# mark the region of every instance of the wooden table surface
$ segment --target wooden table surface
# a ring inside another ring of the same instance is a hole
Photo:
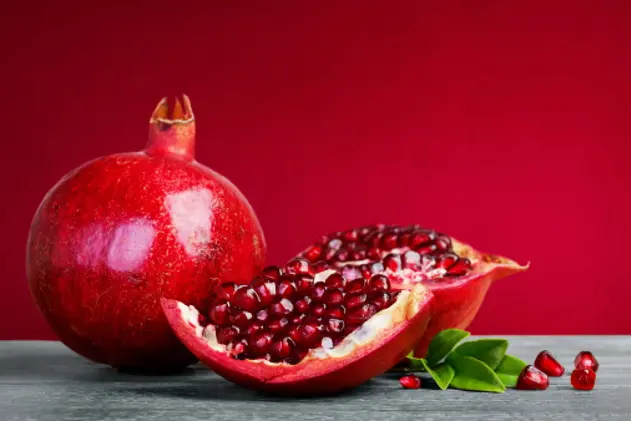
[[[336,396],[293,399],[265,395],[236,386],[198,365],[179,375],[154,377],[119,373],[107,367],[91,363],[77,356],[59,343],[39,341],[18,341],[0,342],[0,421],[165,420],[189,421],[196,420],[316,420],[440,420],[531,421],[616,420],[631,421],[631,336],[572,336],[562,337],[528,336],[509,336],[509,352],[531,362],[540,350],[549,349],[568,369],[577,351],[584,349],[593,351],[600,363],[596,387],[592,392],[581,392],[571,389],[568,376],[552,379],[548,391],[523,391],[509,390],[503,394],[478,393],[453,390],[441,391],[437,389],[405,390],[400,387],[397,374],[385,374],[352,391]]]

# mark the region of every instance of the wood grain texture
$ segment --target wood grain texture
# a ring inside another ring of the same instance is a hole
[[[593,351],[601,363],[596,388],[590,392],[579,392],[571,388],[568,375],[552,379],[550,388],[546,391],[532,392],[509,390],[503,394],[478,393],[453,390],[441,391],[436,389],[404,390],[399,386],[397,374],[386,374],[348,393],[326,397],[290,399],[265,395],[233,385],[200,366],[195,366],[183,373],[171,376],[146,376],[118,373],[112,369],[85,361],[57,342],[0,342],[0,421],[22,421],[161,420],[191,421],[196,420],[238,421],[243,420],[373,420],[432,420],[538,421],[631,420],[631,336],[587,336],[553,337],[516,336],[507,338],[510,342],[509,352],[531,362],[540,350],[549,349],[568,369],[577,351],[584,349]]]

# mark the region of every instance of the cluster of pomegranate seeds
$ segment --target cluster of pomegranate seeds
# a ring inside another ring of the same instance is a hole
[[[391,291],[388,278],[384,275],[376,275],[367,280],[362,277],[350,280],[339,273],[332,273],[322,282],[314,282],[314,267],[304,259],[295,259],[283,270],[274,266],[263,269],[262,275],[247,285],[237,286],[231,282],[221,285],[209,312],[209,320],[216,328],[217,342],[228,346],[235,359],[264,359],[274,362],[284,362],[295,364],[302,360],[310,349],[321,347],[331,348],[377,313],[393,304],[398,293]]]
[[[301,256],[312,263],[317,272],[331,267],[342,268],[355,276],[361,275],[368,278],[385,270],[398,271],[404,269],[426,272],[442,268],[441,276],[453,277],[467,274],[473,268],[469,259],[460,257],[453,252],[450,236],[414,225],[405,227],[390,225],[375,225],[332,234],[323,238],[303,252]]]
[[[594,355],[588,351],[581,351],[576,355],[574,362],[575,368],[571,374],[571,384],[575,389],[588,391],[594,389],[596,378],[596,373],[599,367],[599,364]]]
[[[419,389],[421,386],[421,379],[417,376],[412,374],[401,377],[400,380],[399,378],[400,383],[404,388],[409,389]]]
[[[543,372],[537,368],[532,365],[527,365],[522,371],[519,376],[517,383],[516,388],[522,390],[544,390],[548,388],[549,384],[549,380],[547,375]]]
[[[555,359],[549,351],[545,350],[539,353],[536,358],[533,365],[547,375],[553,377],[559,377],[563,375],[565,371],[564,367]]]

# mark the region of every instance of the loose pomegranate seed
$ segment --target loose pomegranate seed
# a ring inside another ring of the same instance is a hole
[[[260,303],[259,297],[255,291],[251,288],[245,287],[241,287],[235,291],[234,295],[231,301],[232,305],[236,307],[250,312],[256,310]]]
[[[595,385],[596,377],[596,373],[590,369],[585,368],[583,369],[575,369],[571,374],[571,383],[574,388],[580,390],[588,391],[593,389]]]
[[[217,300],[224,302],[231,300],[236,289],[236,287],[234,283],[226,283],[221,285],[218,291],[217,296]]]
[[[551,353],[546,350],[539,352],[535,360],[534,366],[549,376],[555,377],[559,377],[563,375],[565,371],[564,367],[553,357]]]
[[[277,280],[281,277],[283,273],[282,273],[281,269],[275,266],[267,266],[269,267],[264,268],[262,272],[262,276],[273,280]]]
[[[596,373],[598,371],[599,365],[598,361],[592,353],[588,351],[582,351],[577,354],[574,361],[575,369],[589,369]]]
[[[388,269],[392,271],[398,271],[402,268],[401,256],[398,254],[390,253],[392,254],[388,254],[383,260],[383,263],[386,269]]]
[[[369,287],[372,292],[384,292],[390,290],[390,284],[388,279],[385,275],[379,274],[380,275],[375,275],[370,279],[369,283]]]
[[[328,289],[323,296],[323,302],[328,306],[334,306],[341,305],[344,301],[344,296],[341,290],[333,289]]]
[[[347,294],[345,298],[345,306],[348,310],[353,309],[359,307],[367,302],[368,296],[364,293],[360,292],[356,293]]]
[[[222,325],[228,323],[229,313],[229,309],[228,304],[224,304],[215,305],[211,310],[209,315],[210,319],[214,324],[218,325]]]
[[[419,389],[421,386],[421,379],[415,375],[411,374],[407,375],[400,378],[400,383],[404,388],[409,389]]]
[[[352,293],[359,292],[363,291],[366,285],[366,280],[362,278],[357,278],[347,283],[345,290],[346,293]]]
[[[341,274],[337,273],[332,273],[334,274],[329,275],[326,280],[325,283],[328,288],[344,288],[346,281],[346,280]]]
[[[293,260],[287,264],[286,269],[287,274],[304,274],[315,275],[312,267],[308,260],[299,258]]]
[[[528,365],[523,369],[518,378],[516,388],[522,390],[544,390],[548,388],[549,384],[549,380],[547,375],[532,365]]]
[[[358,325],[362,324],[370,318],[376,314],[376,307],[372,304],[369,303],[351,311],[347,314],[346,319],[349,325]]]

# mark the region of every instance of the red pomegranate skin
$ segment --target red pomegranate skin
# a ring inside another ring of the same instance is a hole
[[[160,297],[174,298],[203,309],[208,306],[209,292],[217,282],[227,280],[247,282],[264,267],[266,244],[259,222],[246,199],[229,180],[193,160],[194,127],[183,137],[185,130],[175,131],[168,126],[152,126],[149,145],[144,152],[116,154],[90,161],[63,177],[46,195],[34,216],[27,243],[27,273],[30,289],[37,305],[54,332],[66,346],[89,359],[118,368],[148,371],[168,371],[180,369],[195,362],[195,358],[172,333],[160,306]]]

